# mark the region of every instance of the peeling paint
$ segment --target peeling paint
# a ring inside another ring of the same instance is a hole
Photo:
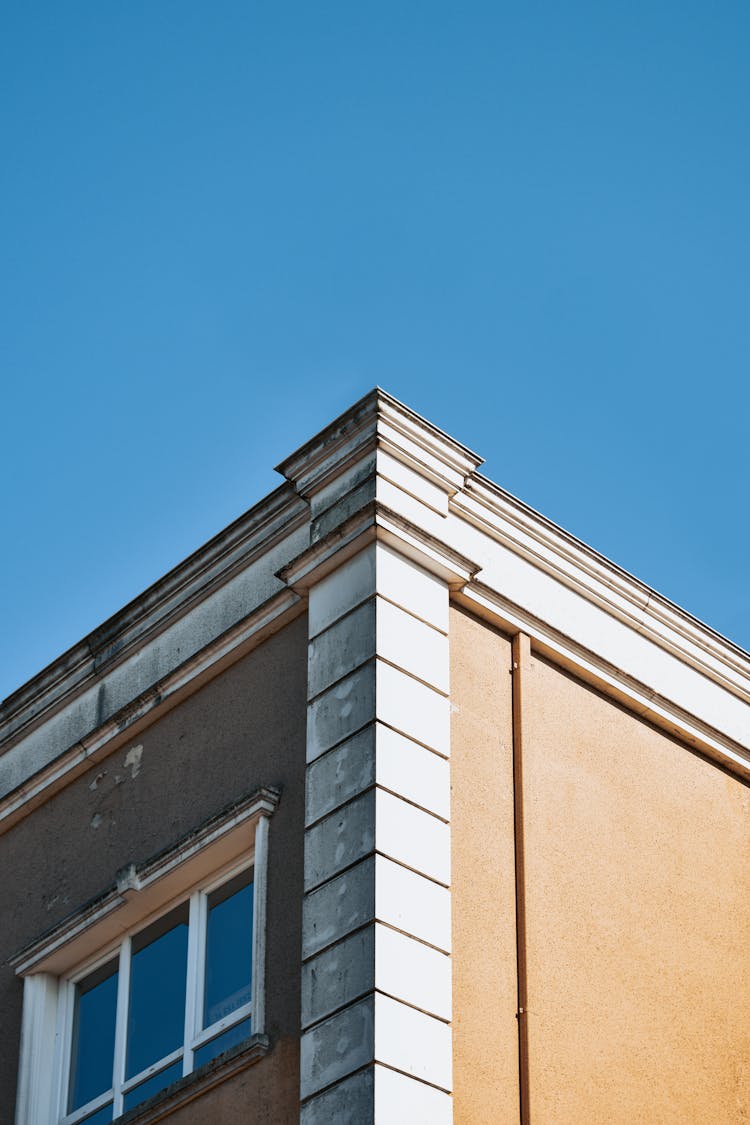
[[[124,763],[125,768],[130,768],[131,772],[131,778],[135,779],[141,771],[143,750],[143,745],[137,745],[129,750],[125,758]]]
[[[89,789],[92,791],[96,790],[100,781],[106,776],[107,772],[108,771],[104,770],[97,774],[94,778],[89,785]]]
[[[100,826],[103,819],[100,813],[95,813],[91,820],[90,825],[93,830],[97,830]]]

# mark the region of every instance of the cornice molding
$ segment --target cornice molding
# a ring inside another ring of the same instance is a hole
[[[380,388],[376,388],[280,464],[276,468],[295,488],[300,495],[309,499],[369,453],[382,447],[452,495],[460,489],[468,477],[482,462],[482,458],[412,411]]]
[[[299,555],[277,573],[277,577],[302,596],[306,596],[310,588],[326,575],[373,541],[378,540],[386,543],[447,583],[451,589],[460,589],[479,572],[478,565],[431,534],[379,501],[371,501]]]
[[[137,649],[150,642],[179,618],[309,519],[308,506],[286,485],[282,485],[184,560],[116,614],[94,630],[0,704],[0,755],[48,719],[100,677],[120,665]]]
[[[533,650],[569,670],[575,675],[623,703],[628,709],[659,726],[744,778],[750,781],[750,750],[665,697],[616,666],[594,651],[578,643],[504,597],[497,591],[479,581],[472,581],[455,595],[455,602],[509,633],[522,632],[530,637]]]
[[[258,609],[159,681],[106,722],[57,756],[46,768],[35,772],[22,784],[0,799],[0,834],[93,764],[133,739],[142,728],[173,707],[185,696],[257,644],[304,612],[305,604],[296,592],[285,589],[261,605]]]
[[[466,490],[452,500],[451,509],[462,518],[646,637],[658,646],[702,673],[746,702],[750,702],[750,655],[627,572],[498,486],[477,474],[467,482]]]

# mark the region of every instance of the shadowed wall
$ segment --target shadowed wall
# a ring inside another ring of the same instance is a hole
[[[13,1121],[23,987],[5,960],[113,884],[116,871],[130,862],[142,863],[258,785],[281,786],[281,803],[271,819],[269,837],[267,971],[266,984],[267,1031],[274,1046],[269,1056],[187,1106],[173,1118],[181,1122],[234,1120],[229,1107],[243,1105],[249,1120],[287,1125],[298,1111],[299,1010],[306,691],[307,621],[302,616],[136,736],[139,753],[130,744],[100,762],[0,837],[0,910],[3,919],[0,970],[0,1122]]]

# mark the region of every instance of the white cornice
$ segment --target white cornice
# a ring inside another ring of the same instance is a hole
[[[452,509],[459,515],[586,598],[744,700],[750,703],[750,656],[737,646],[514,497],[478,474],[467,482],[466,490],[452,500]]]
[[[278,572],[278,577],[292,589],[304,595],[327,574],[375,539],[386,543],[444,581],[454,590],[462,589],[479,571],[477,564],[407,519],[378,501],[370,501],[326,536],[317,541]]]
[[[687,706],[677,704],[612,663],[595,651],[580,644],[503,596],[497,591],[476,580],[467,584],[454,598],[458,603],[509,633],[523,632],[530,637],[534,651],[569,670],[575,675],[621,702],[630,710],[673,734],[684,742],[750,780],[750,749],[723,734],[720,730],[696,717]]]
[[[309,499],[369,452],[379,448],[384,448],[452,495],[462,487],[467,478],[483,462],[479,456],[416,414],[380,388],[376,388],[328,426],[318,435],[277,466],[277,470],[289,480],[301,496]]]

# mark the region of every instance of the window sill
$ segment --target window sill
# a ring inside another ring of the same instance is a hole
[[[242,1043],[220,1055],[192,1073],[181,1078],[155,1095],[116,1119],[114,1125],[153,1125],[214,1087],[257,1062],[268,1053],[271,1044],[264,1034],[255,1034]]]

